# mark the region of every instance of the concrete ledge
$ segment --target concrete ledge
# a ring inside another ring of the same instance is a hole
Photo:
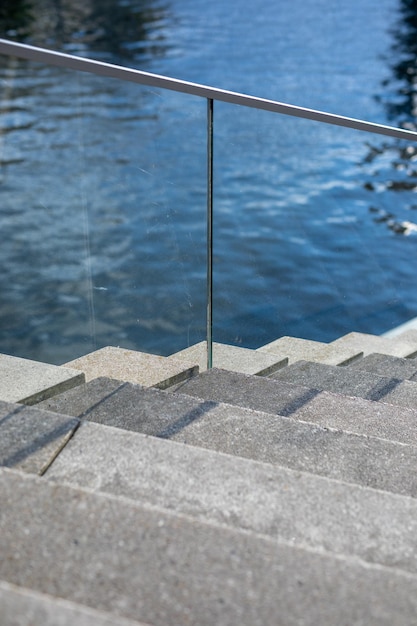
[[[336,348],[331,344],[288,336],[284,336],[278,339],[258,348],[258,352],[275,354],[281,358],[288,357],[288,363],[291,364],[300,360],[305,360],[319,362],[334,365],[345,365],[361,357],[363,353],[355,347]]]
[[[85,379],[84,374],[74,369],[52,365],[7,355],[0,354],[0,401],[30,404],[34,404],[83,383]]]
[[[154,386],[163,389],[187,379],[198,373],[198,365],[182,360],[170,359],[161,356],[109,346],[101,349],[69,362],[66,366],[83,372],[87,381],[103,376],[148,387]]]
[[[246,374],[263,375],[267,375],[276,371],[287,365],[288,361],[286,357],[273,354],[261,353],[255,350],[217,343],[213,343],[213,367]],[[201,372],[207,370],[207,353],[206,342],[204,341],[187,348],[168,357],[168,359],[174,359],[183,360],[197,364]]]
[[[409,333],[390,338],[363,333],[353,332],[347,334],[328,344],[333,346],[335,350],[355,349],[363,352],[365,356],[372,353],[378,353],[401,357],[412,357],[417,355],[417,336],[413,336],[412,330]]]

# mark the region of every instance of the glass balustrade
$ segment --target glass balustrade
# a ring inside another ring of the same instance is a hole
[[[399,139],[384,138],[355,130],[217,102],[215,109],[214,280],[214,340],[255,348],[280,336],[289,335],[328,342],[351,331],[381,334],[415,316],[417,311],[417,298],[414,286],[415,277],[417,218],[415,195],[417,179],[412,163],[415,148]]]
[[[1,56],[0,140],[1,177],[0,192],[0,218],[2,242],[0,249],[0,352],[51,362],[64,362],[108,344],[163,354],[171,353],[205,337],[205,259],[206,189],[206,108],[204,99]]]
[[[417,315],[417,299],[414,283],[417,225],[416,133],[321,113],[67,56],[22,52],[30,61],[5,54],[6,44],[0,41],[0,220],[2,237],[0,287],[0,352],[59,364],[108,344],[167,355],[206,338],[253,348],[286,334],[327,342],[351,330],[381,334]],[[207,210],[210,193],[207,145],[211,145],[207,102],[213,101],[213,239],[213,284],[207,285]],[[206,319],[213,305],[213,335]]]

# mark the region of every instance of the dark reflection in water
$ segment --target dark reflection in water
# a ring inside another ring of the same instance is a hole
[[[417,106],[417,0],[400,0],[400,18],[392,31],[394,41],[391,52],[395,62],[390,64],[390,59],[387,59],[392,71],[392,77],[384,82],[385,103],[389,118],[393,123],[416,130]]]
[[[0,34],[2,37],[23,39],[27,36],[30,29],[30,26],[33,21],[33,16],[30,3],[26,0],[2,0],[0,7]]]
[[[398,235],[417,234],[417,203],[415,196],[417,189],[417,145],[409,142],[393,141],[386,141],[381,144],[371,146],[365,162],[372,165],[372,179],[365,184],[365,189],[376,194],[369,209],[374,216],[375,223],[384,225]],[[417,130],[417,0],[400,0],[399,18],[392,30],[393,42],[387,62],[391,71],[391,76],[382,82],[383,92],[377,99],[385,106],[389,120],[393,125],[411,130]],[[388,198],[394,194],[394,202]]]
[[[161,27],[168,18],[169,10],[167,2],[155,0],[128,0],[124,2],[117,0],[2,0],[0,11],[0,36],[82,55],[92,53],[95,58],[104,58],[119,63],[135,61],[147,56],[157,57],[165,55],[167,47]]]

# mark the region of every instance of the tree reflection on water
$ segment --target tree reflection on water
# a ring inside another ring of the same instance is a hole
[[[370,144],[368,153],[364,163],[369,166],[372,177],[365,185],[366,190],[374,194],[369,210],[374,216],[374,222],[385,225],[396,234],[404,235],[417,234],[417,203],[415,196],[417,189],[417,144],[401,141],[386,141],[380,145]],[[400,0],[399,18],[392,30],[393,42],[388,59],[391,75],[382,84],[383,92],[376,98],[384,105],[389,122],[395,126],[417,131],[417,0]]]
[[[91,53],[96,57],[100,57],[113,62],[133,62],[148,56],[164,56],[166,49],[162,27],[169,17],[168,4],[162,0],[132,0],[125,2],[117,0],[2,0],[0,8],[0,36],[32,44],[83,55]]]

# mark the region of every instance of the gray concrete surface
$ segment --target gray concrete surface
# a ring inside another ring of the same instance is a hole
[[[121,496],[191,516],[204,521],[219,523],[265,535],[278,540],[347,555],[417,573],[417,501],[412,499],[292,470],[206,450],[91,423],[84,423],[47,472],[46,477],[57,482],[68,482],[76,486]],[[380,471],[386,470],[381,462]],[[415,461],[413,471],[417,469]]]
[[[95,610],[69,601],[43,594],[8,583],[0,580],[0,620],[1,626],[151,626],[144,623],[118,617],[114,615]]]
[[[347,364],[361,357],[362,353],[355,347],[348,347],[350,346],[336,348],[331,344],[316,341],[286,336],[280,338],[258,348],[257,351],[264,353],[269,353],[288,358],[288,364],[301,360],[306,360],[325,363],[335,365]]]
[[[180,431],[191,422],[202,419],[207,413],[216,410],[216,403],[203,401],[187,396],[169,394],[159,389],[149,388],[105,378],[99,378],[93,380],[76,390],[71,390],[45,402],[38,404],[40,408],[112,426],[159,436],[168,436],[176,431]],[[236,412],[240,410],[231,408]]]
[[[369,371],[381,376],[403,380],[416,380],[417,374],[417,360],[397,357],[375,353],[367,356],[351,364],[355,369]]]
[[[401,357],[408,357],[417,355],[417,335],[413,331],[409,331],[394,338],[390,338],[363,333],[353,332],[347,334],[330,343],[336,350],[344,350],[349,349],[361,351],[366,355],[373,353],[379,353]]]
[[[76,370],[12,356],[0,354],[0,400],[6,402],[16,402],[28,404],[33,404],[60,392],[78,385],[84,382],[84,375]]]
[[[278,414],[328,427],[353,433],[372,436],[403,443],[417,445],[417,410],[371,401],[356,397],[351,397],[301,386],[289,382],[261,377],[252,377],[224,370],[212,369],[177,387],[174,392],[181,392],[208,402],[223,402],[272,414]]]
[[[416,382],[394,378],[380,376],[371,372],[352,367],[340,367],[304,361],[299,361],[278,372],[271,375],[273,379],[320,390],[325,390],[345,395],[361,397],[365,399],[387,403],[414,409],[417,408],[417,386]]]
[[[27,472],[42,474],[55,457],[70,438],[79,424],[79,420],[41,410],[23,405],[0,402],[0,466],[12,467]]]
[[[46,479],[2,469],[0,473],[0,500],[9,504],[0,508],[0,580],[86,605],[99,610],[161,626],[168,624],[182,624],[230,626],[254,626],[278,623],[283,626],[353,624],[402,626],[417,622],[417,577],[393,568],[371,565],[354,558],[332,556],[327,553],[278,542],[256,535],[194,520],[186,516],[174,515],[156,508],[140,506],[122,498],[89,492],[51,483]]]
[[[86,385],[47,402],[42,405],[59,412],[76,416],[107,425],[157,436],[244,457],[281,465],[371,487],[400,493],[413,497],[417,497],[416,448],[380,439],[361,436],[277,415],[272,415],[226,404],[198,399],[177,393],[173,394],[153,389],[147,389],[106,379],[97,379]],[[410,427],[417,431],[417,412],[409,416]],[[275,391],[276,386],[281,393],[281,384],[266,384]],[[391,426],[392,411],[388,412],[387,424]],[[363,414],[358,420],[363,429]],[[236,377],[232,372],[226,372],[229,376]],[[235,383],[234,388],[237,393],[239,388]]]
[[[261,353],[255,350],[213,342],[213,350],[212,359],[213,367],[222,368],[229,370],[247,374],[262,375],[267,375],[287,365],[288,361],[285,356],[277,356],[273,354]],[[198,366],[201,372],[207,370],[207,343],[204,341],[171,355],[167,359],[183,360],[194,363]]]
[[[109,346],[101,349],[69,362],[66,366],[84,372],[87,381],[103,376],[146,386],[156,386],[162,389],[188,378],[198,373],[198,367],[185,359],[179,360],[156,355]]]

